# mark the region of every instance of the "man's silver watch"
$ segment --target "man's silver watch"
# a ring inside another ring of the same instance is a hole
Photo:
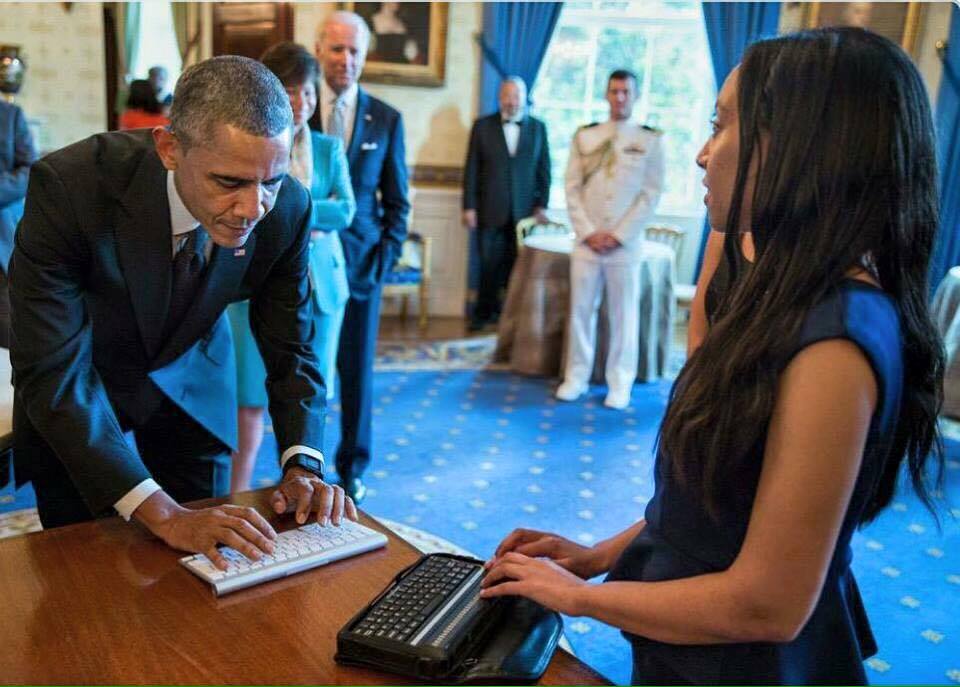
[[[315,475],[322,480],[323,478],[323,465],[321,461],[316,458],[302,454],[295,454],[285,461],[283,468],[283,474],[293,467],[298,467]]]

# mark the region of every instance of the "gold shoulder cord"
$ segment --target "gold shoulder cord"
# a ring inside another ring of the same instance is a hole
[[[580,143],[578,132],[574,139],[578,154],[583,158],[585,171],[582,184],[586,185],[595,173],[604,167],[609,177],[612,172],[615,157],[613,144],[615,136],[607,139],[594,149],[588,152],[584,151]]]

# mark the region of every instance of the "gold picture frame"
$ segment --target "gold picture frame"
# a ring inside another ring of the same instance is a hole
[[[900,45],[907,52],[913,55],[917,46],[923,2],[808,2],[805,9],[805,27],[812,28],[831,26],[861,26],[886,37]]]
[[[365,20],[370,28],[371,42],[361,80],[366,82],[425,87],[442,87],[445,83],[446,49],[449,2],[409,2],[395,3],[343,2],[339,5],[344,9],[355,12]]]

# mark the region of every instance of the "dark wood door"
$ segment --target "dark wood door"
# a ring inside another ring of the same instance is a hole
[[[103,28],[104,52],[106,79],[106,93],[107,131],[117,130],[118,118],[117,106],[118,90],[118,56],[115,3],[103,3]]]
[[[293,34],[292,7],[287,3],[261,2],[216,2],[213,7],[213,55],[233,54],[241,55],[256,59],[269,47],[278,42],[292,40]]]

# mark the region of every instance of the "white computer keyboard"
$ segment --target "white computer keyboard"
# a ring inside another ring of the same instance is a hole
[[[215,567],[204,554],[194,554],[180,559],[181,564],[211,585],[218,596],[274,579],[281,578],[338,560],[385,546],[387,542],[386,535],[344,518],[340,527],[329,525],[321,528],[316,522],[295,529],[278,533],[273,555],[263,555],[259,561],[253,561],[229,546],[219,549],[228,562],[228,569],[224,571]]]

